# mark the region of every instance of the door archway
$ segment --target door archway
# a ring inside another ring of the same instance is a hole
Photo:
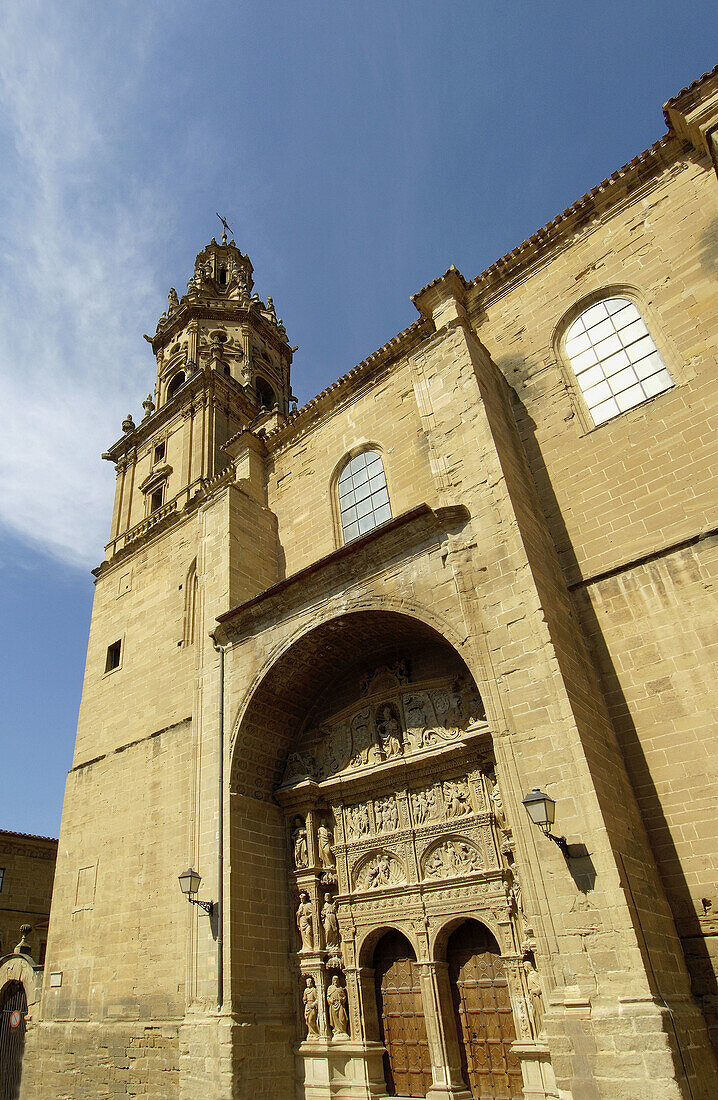
[[[492,934],[485,926],[474,920],[466,920],[450,937],[447,947],[447,958],[463,1074],[474,1100],[520,1100],[523,1095],[523,1082],[519,1057],[510,1051],[516,1035],[508,985],[498,945]]]
[[[24,986],[21,982],[14,980],[7,983],[0,995],[0,1100],[18,1100],[24,1048],[27,1010],[27,998]]]
[[[392,929],[382,937],[374,950],[375,988],[381,1041],[385,1044],[384,1069],[388,1095],[406,1097],[425,1097],[432,1083],[431,1063],[424,1014],[419,972],[413,947],[402,933]]]

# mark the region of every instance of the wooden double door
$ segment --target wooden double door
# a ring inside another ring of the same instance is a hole
[[[18,1100],[24,1048],[27,1010],[27,1000],[24,987],[20,981],[11,981],[4,987],[0,1000],[0,1100]]]
[[[447,958],[464,1079],[475,1100],[519,1100],[523,1097],[520,1061],[510,1049],[516,1037],[510,994],[498,946],[488,929],[476,921],[468,920],[449,938]]]
[[[375,985],[381,1038],[386,1048],[384,1069],[388,1095],[404,1097],[425,1097],[432,1083],[431,1062],[424,1015],[419,975],[415,954],[409,941],[399,931],[391,931],[384,935],[377,945],[374,954]]]
[[[475,1100],[519,1100],[523,1097],[520,1061],[510,1049],[516,1038],[510,994],[498,946],[488,929],[474,920],[467,920],[450,937],[447,948],[448,970],[464,1080]],[[385,1079],[389,1095],[404,1097],[425,1097],[432,1082],[431,1063],[418,968],[414,951],[408,940],[399,931],[390,931],[379,941],[374,954],[375,985],[381,1038],[386,1048],[384,1059]]]

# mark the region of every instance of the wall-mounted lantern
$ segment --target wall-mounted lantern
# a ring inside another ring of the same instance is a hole
[[[201,880],[201,875],[190,868],[179,876],[179,881],[182,892],[190,903],[200,906],[205,912],[211,915],[215,906],[213,901],[203,901],[199,900],[193,896],[197,893]]]
[[[565,836],[556,836],[550,831],[555,819],[555,800],[537,788],[534,788],[522,801],[533,823],[539,827],[547,838],[552,840],[560,849],[566,858],[569,854],[568,844]]]

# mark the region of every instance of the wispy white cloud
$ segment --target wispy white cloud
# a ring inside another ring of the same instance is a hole
[[[1,137],[7,150],[0,176],[4,210],[0,219],[0,525],[67,562],[82,565],[98,562],[108,533],[114,471],[98,457],[120,430],[120,419],[147,389],[153,361],[139,335],[161,301],[151,258],[158,227],[167,215],[164,190],[124,165],[118,151],[151,52],[152,19],[133,9],[126,40],[114,51],[106,36],[122,33],[122,24],[111,27],[105,17],[110,10],[101,5],[93,26],[88,25],[89,8],[21,2],[4,4],[0,25],[4,56],[0,79]]]

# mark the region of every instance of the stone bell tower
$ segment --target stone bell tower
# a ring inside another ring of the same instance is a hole
[[[167,1069],[178,1065],[181,1027],[208,1006],[217,1012],[217,919],[187,904],[176,878],[190,864],[200,872],[204,896],[217,900],[220,755],[218,748],[219,661],[210,636],[218,612],[271,586],[280,578],[276,515],[266,506],[265,436],[288,419],[292,402],[290,368],[293,351],[271,301],[254,292],[252,263],[226,235],[200,251],[185,295],[173,290],[150,343],[157,360],[155,391],[144,400],[142,420],[125,417],[120,438],[102,456],[115,464],[117,480],[110,538],[98,568],[75,750],[66,788],[48,943],[41,1026],[28,1036],[22,1099],[60,1096],[67,1072],[75,1083],[78,1100],[104,1094],[108,1082],[167,1081]],[[112,1038],[111,1070],[97,1062],[95,1026],[107,1025]]]

